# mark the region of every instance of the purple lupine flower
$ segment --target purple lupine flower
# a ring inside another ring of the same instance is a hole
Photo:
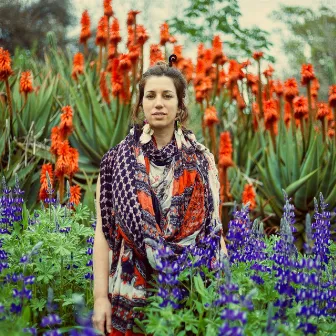
[[[264,280],[258,275],[253,275],[250,277],[256,284],[260,285],[264,284]]]
[[[42,318],[42,321],[40,325],[43,327],[52,326],[57,324],[61,324],[62,322],[61,318],[56,314],[50,314]]]
[[[29,262],[29,259],[27,255],[23,255],[20,260],[20,263],[25,263]]]
[[[92,255],[93,251],[93,249],[92,248],[88,248],[86,254],[91,255]]]
[[[266,259],[266,252],[265,254],[266,245],[264,241],[264,231],[262,221],[261,223],[256,219],[253,223],[252,228],[249,234],[246,238],[245,246],[244,244],[241,249],[241,254],[240,261],[249,261],[260,262]]]
[[[245,308],[249,311],[252,311],[254,307],[252,300],[253,296],[255,296],[257,292],[257,289],[255,288],[251,290],[245,297],[241,297],[241,306]]]
[[[86,264],[86,266],[92,266],[93,265],[93,261],[91,258]]]
[[[95,231],[96,227],[96,221],[94,221],[91,225],[91,226]]]
[[[3,196],[1,197],[0,198],[0,224],[2,224],[3,228],[3,233],[8,233],[6,232],[7,230],[10,234],[9,227],[13,226],[13,221],[15,209],[13,208],[15,207],[14,202],[12,197],[12,193],[11,189],[7,187],[6,181],[4,175],[2,178],[2,192]]]
[[[235,202],[233,213],[233,220],[230,220],[229,225],[229,229],[227,235],[229,242],[227,247],[231,262],[237,262],[242,261],[242,258],[244,258],[244,254],[242,252],[243,247],[245,246],[250,236],[251,230],[251,222],[249,216],[249,206],[247,205],[243,206],[241,210],[236,210],[236,204]]]
[[[282,189],[285,201],[283,217],[285,220],[289,225],[291,229],[292,234],[293,233],[297,231],[294,225],[296,221],[295,218],[295,214],[294,209],[295,211],[294,205],[290,204],[291,198],[288,198],[288,196],[284,189]]]
[[[24,332],[28,333],[26,332],[28,332],[33,335],[36,336],[37,334],[37,329],[32,327],[26,327],[28,328],[24,328],[23,331]]]
[[[86,273],[84,277],[85,277],[85,279],[89,280],[93,280],[94,278],[94,277],[93,273],[89,272],[87,273]]]
[[[310,323],[301,323],[298,328],[299,329],[301,329],[304,333],[306,335],[310,334],[310,333],[314,335],[317,333],[317,326],[314,325]]]
[[[226,323],[225,323],[219,328],[218,333],[219,331],[218,335],[221,336],[242,336],[244,335],[243,330],[242,328],[237,326],[235,327],[230,326],[230,324]]]
[[[94,237],[90,237],[87,239],[87,243],[89,244],[93,244],[94,242]]]
[[[184,296],[181,289],[177,287],[175,287],[172,292],[172,294],[177,300],[181,300]]]
[[[315,212],[314,216],[315,220],[312,224],[312,228],[314,229],[313,238],[315,242],[313,249],[313,253],[320,256],[321,260],[327,264],[329,260],[329,255],[330,253],[329,246],[331,242],[330,239],[330,223],[331,213],[325,209],[329,205],[325,203],[322,193],[320,193],[320,202],[321,214],[319,211],[318,203],[315,197],[314,202]]]
[[[71,231],[71,227],[64,227],[62,228],[61,229],[60,227],[59,232],[63,233],[67,233],[66,234],[70,232]]]
[[[69,336],[96,336],[97,334],[93,328],[84,328],[79,330],[73,329],[69,331]]]
[[[246,312],[239,309],[232,309],[231,304],[238,304],[238,307],[244,308],[253,309],[251,299],[255,292],[249,293],[246,298],[241,298],[238,292],[239,288],[238,285],[232,282],[232,276],[230,266],[230,262],[225,255],[221,255],[221,267],[223,268],[224,272],[225,281],[223,285],[219,286],[219,298],[213,302],[214,306],[223,306],[223,310],[220,314],[220,318],[224,320],[223,325],[219,328],[218,333],[220,335],[243,335],[243,327],[235,325],[236,321],[240,321],[240,324],[245,325],[247,321],[247,317]]]
[[[17,305],[14,303],[11,304],[10,312],[14,313],[15,314],[20,314],[22,310],[22,305],[20,304]]]
[[[206,236],[199,239],[197,243],[197,248],[196,246],[192,248],[191,253],[193,256],[197,256],[200,258],[196,258],[196,262],[194,263],[193,267],[197,268],[201,266],[204,266],[211,271],[219,269],[218,260],[219,260],[220,242],[221,237],[219,228],[222,227],[220,223],[217,228],[210,227],[209,232]],[[200,272],[203,280],[205,280],[204,275]]]
[[[160,286],[158,293],[158,294],[161,298],[166,299],[168,297],[169,293],[167,290],[161,287]]]
[[[221,319],[227,319],[233,321],[237,320],[244,324],[247,322],[247,317],[245,312],[242,312],[238,310],[237,310],[226,309],[222,311],[220,315]]]
[[[52,288],[50,287],[48,287],[48,292],[46,308],[48,313],[51,314],[57,310],[58,309],[58,305],[55,303],[54,305],[53,301],[54,293]]]
[[[62,332],[57,329],[55,330],[50,330],[43,333],[43,336],[58,336],[62,335]]]
[[[181,306],[174,301],[180,299],[185,295],[185,291],[178,292],[177,288],[179,283],[178,278],[179,275],[186,266],[187,256],[187,248],[181,246],[178,252],[179,253],[175,253],[169,245],[164,245],[162,241],[159,237],[158,243],[149,239],[148,242],[151,246],[155,246],[154,256],[156,264],[156,269],[158,272],[158,276],[157,278],[160,285],[158,295],[164,300],[159,306],[164,307],[170,305],[177,310]],[[174,293],[180,295],[175,295],[171,292],[175,289]]]
[[[4,260],[8,259],[8,255],[7,255],[6,251],[2,250],[0,250],[0,260]]]
[[[73,294],[73,298],[75,305],[75,320],[77,323],[77,325],[82,327],[80,330],[72,329],[69,333],[70,336],[82,335],[85,336],[95,336],[96,334],[92,326],[92,321],[93,311],[91,310],[86,310],[84,300],[82,296],[78,294]]]
[[[312,249],[311,245],[313,241],[312,231],[311,218],[309,213],[306,214],[305,225],[306,241],[304,244],[304,249],[306,254],[310,254],[312,253]]]
[[[14,221],[21,221],[22,219],[22,205],[24,202],[22,196],[24,193],[24,191],[20,189],[19,181],[17,173],[15,175],[15,185],[13,189],[14,201],[15,205],[14,216]]]
[[[0,263],[0,273],[1,273],[3,269],[8,269],[9,267],[8,263],[2,263],[4,262]]]
[[[35,276],[31,275],[32,276],[28,276],[24,278],[24,284],[33,284],[35,281]]]

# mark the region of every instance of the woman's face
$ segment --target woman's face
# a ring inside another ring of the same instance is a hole
[[[146,120],[147,120],[153,130],[165,128],[174,128],[174,124],[178,109],[178,100],[174,82],[170,77],[164,76],[151,76],[146,82],[144,89],[143,104],[143,108]]]

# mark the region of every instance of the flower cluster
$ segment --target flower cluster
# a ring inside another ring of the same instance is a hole
[[[239,286],[232,281],[232,276],[229,261],[227,258],[222,258],[221,263],[221,267],[224,272],[225,283],[219,287],[219,298],[214,301],[214,306],[223,308],[220,314],[220,317],[223,322],[218,331],[218,335],[222,336],[237,335],[237,336],[244,335],[244,326],[247,322],[247,311],[253,310],[252,298],[256,291],[251,291],[248,295],[244,296],[239,294]]]
[[[227,238],[229,241],[228,247],[227,245],[231,263],[236,261],[239,262],[244,260],[246,256],[244,252],[244,248],[246,244],[250,237],[251,229],[251,222],[249,216],[249,204],[243,206],[241,210],[237,210],[236,203],[233,210],[233,219],[229,223],[229,229],[227,234]]]
[[[2,195],[0,198],[0,234],[4,234],[9,233],[13,228],[14,223],[22,221],[22,206],[23,202],[22,194],[25,192],[20,189],[17,173],[15,175],[15,185],[12,191],[7,185],[4,176],[2,178]]]

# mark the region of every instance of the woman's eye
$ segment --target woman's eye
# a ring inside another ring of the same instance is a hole
[[[164,98],[173,98],[173,96],[169,95],[165,95]],[[152,98],[155,96],[151,95],[147,95],[146,98]]]

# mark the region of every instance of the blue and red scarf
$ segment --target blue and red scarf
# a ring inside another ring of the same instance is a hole
[[[111,149],[103,156],[100,167],[101,190],[100,195],[100,203],[103,231],[112,252],[110,277],[116,276],[118,267],[122,268],[122,280],[136,289],[143,289],[145,294],[141,297],[122,297],[110,290],[110,298],[112,305],[112,325],[115,330],[130,336],[134,317],[141,319],[143,314],[131,311],[134,306],[144,306],[146,302],[148,284],[154,272],[156,261],[154,257],[154,252],[159,245],[169,246],[172,251],[178,256],[186,245],[197,245],[198,241],[213,232],[222,234],[222,226],[219,216],[219,183],[217,170],[213,156],[208,149],[197,141],[194,134],[189,130],[184,129],[176,130],[172,139],[164,148],[157,149],[154,137],[146,143],[141,143],[140,138],[142,131],[140,127],[135,125],[123,141]],[[173,165],[174,174],[169,218],[162,216],[159,202],[150,185],[149,172],[151,162],[160,165]],[[121,246],[123,242],[124,248],[120,259]]]

